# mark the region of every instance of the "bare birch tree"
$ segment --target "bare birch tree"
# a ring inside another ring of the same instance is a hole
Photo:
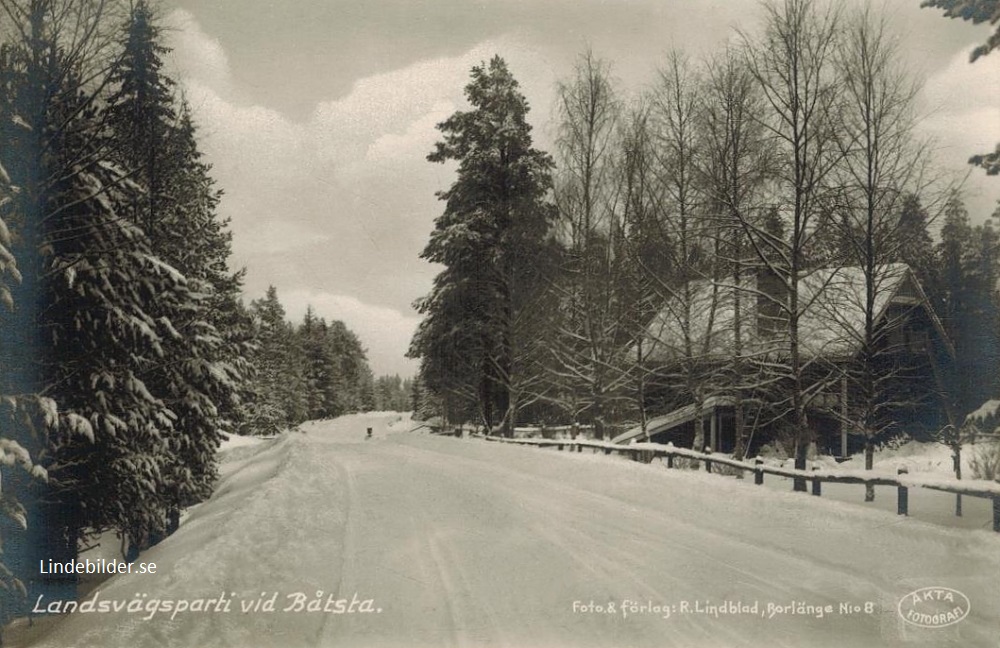
[[[668,374],[678,385],[675,405],[693,403],[696,409],[693,447],[700,450],[706,445],[702,411],[705,400],[709,395],[705,382],[707,353],[715,323],[719,287],[712,280],[716,265],[705,210],[705,199],[698,175],[700,136],[698,116],[701,105],[700,85],[702,81],[688,59],[675,50],[669,54],[651,99],[654,149],[657,153],[658,193],[656,206],[662,245],[674,270],[669,281],[658,281],[658,288],[665,304],[663,315],[669,335],[678,336],[677,340],[657,339],[656,344],[673,348],[674,362]],[[699,285],[711,281],[707,300]]]
[[[631,311],[627,314],[630,346],[625,364],[631,376],[629,390],[640,428],[646,435],[648,422],[647,397],[650,383],[654,381],[655,367],[649,366],[654,344],[650,337],[649,325],[662,306],[660,285],[668,281],[672,270],[668,255],[664,255],[659,234],[655,196],[657,184],[655,159],[650,132],[650,112],[647,102],[639,100],[623,121],[618,167],[622,196],[621,204],[627,262],[624,291]]]
[[[742,222],[759,222],[769,160],[765,139],[765,132],[756,116],[764,111],[763,97],[741,54],[728,47],[722,54],[715,57],[706,64],[707,76],[700,112],[704,143],[701,158],[701,182],[717,223],[716,228],[720,241],[721,258],[717,261],[724,270],[721,288],[727,292],[731,311],[731,347],[725,377],[726,391],[732,396],[734,409],[734,455],[740,459],[746,451],[745,414],[745,395],[754,391],[752,357],[756,350],[749,339],[755,334],[755,327],[748,325],[755,314],[751,284],[757,266]]]
[[[562,396],[557,402],[577,421],[581,416],[593,422],[597,438],[604,438],[609,417],[623,399],[628,379],[622,364],[622,356],[627,344],[627,315],[630,308],[621,291],[628,260],[623,249],[624,233],[620,211],[622,197],[617,169],[619,129],[622,108],[613,86],[608,65],[588,50],[579,59],[572,79],[559,86],[558,179],[555,192],[562,235],[567,247],[561,290],[564,315],[557,342],[552,348],[554,359],[551,372]]]
[[[887,296],[885,292],[898,285],[900,269],[891,265],[898,256],[901,243],[896,226],[907,195],[920,192],[925,180],[927,152],[914,138],[914,101],[919,87],[898,64],[899,53],[884,16],[878,16],[868,7],[848,17],[836,59],[841,79],[841,118],[837,134],[843,159],[838,171],[842,199],[837,202],[847,265],[859,267],[864,289],[855,297],[860,303],[849,305],[847,312],[861,313],[861,327],[843,326],[845,331],[855,332],[858,355],[844,373],[857,403],[844,409],[852,421],[864,438],[865,468],[872,469],[875,441],[894,425],[892,414],[905,404],[888,392],[889,386],[906,379],[906,369],[884,356],[907,351],[889,343],[889,333],[903,325],[908,313],[894,314],[890,321],[879,321]],[[866,501],[874,500],[874,487],[867,487]]]
[[[816,360],[801,353],[799,320],[812,301],[820,296],[821,289],[808,300],[800,300],[799,285],[808,268],[806,253],[825,199],[826,185],[842,156],[837,145],[835,115],[839,90],[834,69],[839,17],[835,9],[818,10],[811,0],[781,0],[764,6],[765,24],[763,36],[757,40],[744,36],[746,65],[762,91],[768,108],[758,119],[767,132],[777,162],[773,176],[773,201],[787,228],[787,236],[779,238],[768,234],[764,228],[744,216],[739,221],[758,260],[775,283],[776,291],[758,291],[758,297],[767,301],[783,323],[782,349],[772,363],[783,384],[784,405],[795,431],[795,468],[804,470],[813,436],[807,421],[808,402],[815,395],[807,376]],[[805,479],[795,479],[794,490],[805,491]]]

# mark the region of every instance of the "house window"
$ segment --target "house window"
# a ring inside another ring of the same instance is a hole
[[[905,332],[902,328],[897,326],[889,330],[888,335],[888,350],[893,353],[902,351],[907,348],[907,337]]]
[[[907,331],[907,348],[910,353],[922,353],[926,350],[929,340],[928,331],[921,329],[916,330],[911,330]]]

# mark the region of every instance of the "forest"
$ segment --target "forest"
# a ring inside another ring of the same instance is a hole
[[[473,68],[465,93],[470,107],[439,124],[440,138],[427,160],[456,165],[456,181],[438,195],[444,206],[421,256],[442,266],[431,292],[414,305],[424,317],[408,352],[420,361],[417,404],[425,416],[440,416],[446,424],[470,423],[489,433],[511,436],[515,426],[587,425],[600,440],[679,407],[724,397],[735,409],[738,457],[754,426],[763,421],[784,431],[786,449],[801,470],[815,435],[808,422],[823,399],[845,403],[833,416],[864,439],[865,451],[911,433],[894,415],[919,403],[890,385],[932,385],[946,424],[929,432],[940,436],[963,425],[965,416],[998,393],[1000,210],[970,218],[963,202],[960,178],[933,166],[935,143],[918,137],[920,79],[904,67],[901,48],[910,46],[874,8],[850,8],[845,4],[789,0],[764,4],[758,31],[737,30],[725,48],[700,60],[674,50],[657,63],[656,82],[637,94],[619,89],[612,62],[587,49],[557,88],[557,135],[552,153],[534,148],[528,100],[501,56]],[[919,371],[901,367],[892,354],[902,349],[883,313],[887,290],[903,267],[917,279],[916,297],[943,324],[944,334]],[[848,308],[830,311],[831,320],[854,312],[850,358],[811,352],[813,313],[848,275],[854,283]],[[928,2],[963,18],[983,16],[967,8],[976,3]],[[989,156],[976,155],[969,163],[993,173]],[[697,416],[694,447],[701,448],[706,435]],[[947,355],[949,368],[936,366]]]
[[[116,532],[128,559],[176,528],[180,510],[209,497],[217,477],[217,446],[230,434],[272,435],[308,420],[375,408],[375,383],[361,341],[342,322],[320,319],[310,310],[299,324],[290,323],[273,287],[247,307],[241,300],[244,271],[230,267],[232,235],[217,209],[222,195],[199,149],[197,124],[177,85],[163,68],[167,51],[154,9],[143,0],[128,4],[86,0],[2,0],[0,8],[0,362],[0,625],[23,612],[30,577],[36,579],[39,560],[71,561],[101,533]],[[75,579],[53,579],[36,585],[55,595],[75,596]]]

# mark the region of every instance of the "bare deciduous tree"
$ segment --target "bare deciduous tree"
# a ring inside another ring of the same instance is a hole
[[[799,322],[811,300],[800,300],[800,283],[807,270],[807,251],[826,198],[827,183],[843,155],[837,146],[835,117],[839,91],[834,66],[840,15],[832,8],[820,13],[810,0],[784,0],[765,5],[765,30],[760,40],[743,37],[746,64],[765,97],[767,109],[758,119],[767,132],[775,158],[772,198],[778,215],[787,225],[787,236],[777,237],[744,215],[739,220],[756,256],[774,283],[775,291],[757,291],[782,322],[782,348],[772,364],[783,384],[784,404],[795,431],[795,468],[804,470],[813,436],[807,421],[807,410],[812,393],[807,376],[816,360],[802,354]],[[796,479],[794,489],[805,491],[805,480]],[[822,288],[811,297],[818,298]]]
[[[746,450],[744,395],[755,388],[752,380],[756,375],[751,366],[752,346],[746,343],[755,330],[746,324],[754,315],[750,282],[756,266],[742,221],[757,222],[761,220],[762,203],[769,162],[764,131],[757,117],[764,110],[763,97],[740,52],[727,48],[722,54],[709,61],[706,85],[701,108],[701,124],[704,140],[701,167],[701,183],[716,220],[718,235],[721,239],[719,265],[724,269],[722,289],[731,293],[731,350],[728,369],[724,373],[726,391],[733,397],[735,457],[741,458]]]
[[[880,322],[888,291],[897,286],[901,269],[893,265],[902,243],[896,227],[906,196],[919,193],[926,182],[926,147],[915,141],[913,105],[919,87],[898,64],[899,54],[884,17],[877,16],[867,7],[845,20],[845,27],[836,58],[840,79],[841,117],[836,131],[842,159],[837,172],[840,195],[837,205],[844,262],[859,269],[864,287],[855,298],[859,303],[847,305],[847,313],[861,313],[862,326],[845,326],[843,330],[856,332],[857,357],[846,367],[845,376],[855,403],[842,409],[850,418],[841,424],[857,426],[864,437],[865,468],[872,469],[875,440],[894,426],[893,416],[903,405],[904,394],[889,395],[889,387],[906,380],[906,369],[885,356],[905,351],[889,343],[889,333],[903,325],[909,313],[893,313],[891,318]],[[866,501],[874,500],[874,487],[867,487]]]
[[[558,140],[559,166],[556,195],[562,235],[567,248],[560,289],[564,311],[557,342],[553,347],[552,375],[556,385],[557,403],[577,421],[581,416],[593,421],[596,437],[604,438],[609,416],[623,398],[628,379],[621,357],[626,346],[629,305],[621,291],[629,261],[624,249],[624,229],[621,219],[622,195],[618,163],[621,105],[613,86],[608,65],[588,50],[579,59],[573,78],[559,87],[560,136]]]

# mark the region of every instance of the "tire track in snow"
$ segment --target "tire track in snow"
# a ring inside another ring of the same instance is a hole
[[[311,456],[313,463],[325,466],[325,471],[334,484],[343,483],[345,493],[344,498],[344,515],[343,532],[340,545],[340,556],[337,583],[336,587],[337,599],[343,599],[345,595],[344,584],[347,578],[347,572],[351,559],[356,560],[356,517],[355,510],[357,498],[357,489],[354,477],[349,467],[338,457],[328,450],[325,454],[334,455],[325,461],[316,461],[321,449],[314,446],[314,452]],[[314,637],[316,646],[325,645],[322,640],[328,633],[328,626],[331,615],[323,613]]]
[[[626,599],[660,603],[673,600],[672,588],[668,589],[650,582],[647,574],[652,574],[647,563],[643,562],[646,552],[629,550],[614,540],[633,541],[644,535],[649,549],[662,547],[664,536],[645,531],[638,525],[625,534],[602,523],[605,518],[600,515],[580,515],[581,511],[559,505],[559,500],[541,495],[541,491],[535,490],[531,499],[532,507],[539,514],[531,516],[528,522],[532,531],[599,579],[617,593],[616,600],[620,602]],[[720,626],[716,620],[706,616],[687,617],[687,622],[699,631],[700,639],[727,639],[719,645],[742,646],[745,642],[738,629]],[[525,501],[525,491],[510,487],[507,480],[499,479],[495,483],[513,498]],[[671,572],[670,581],[683,583],[691,587],[699,585],[695,579]],[[690,644],[691,637],[661,637],[670,645],[683,646]],[[572,488],[573,493],[594,496],[590,491]],[[651,518],[646,516],[641,522],[648,523]],[[623,507],[617,502],[616,510],[621,511]]]
[[[440,531],[431,519],[426,510],[427,502],[417,497],[413,491],[407,491],[407,498],[416,533],[424,550],[423,554],[431,559],[436,580],[441,586],[445,605],[450,622],[451,645],[461,648],[497,642],[504,645],[500,638],[500,625],[488,602],[476,600],[472,582],[463,568],[461,557],[445,534]],[[492,641],[482,642],[483,637],[474,636],[473,629],[481,628]],[[484,627],[479,623],[484,617],[488,624]]]
[[[613,539],[622,537],[599,524],[600,516],[580,516],[578,511],[562,506],[562,501],[545,494],[538,489],[527,492],[509,485],[508,480],[503,478],[490,481],[491,488],[502,490],[508,502],[530,502],[531,506],[521,511],[523,526],[556,549],[559,555],[567,557],[596,578],[604,591],[616,592],[615,600],[634,599],[638,593],[650,600],[664,602],[672,599],[661,588],[650,583],[643,573],[648,570],[641,552],[631,552],[615,543]],[[720,629],[716,621],[707,617],[690,617],[689,621],[698,631],[701,639],[724,636],[728,638],[727,645],[737,646],[742,644],[739,632]],[[460,464],[424,462],[439,474],[446,471],[455,483],[456,490],[470,487],[469,475]],[[696,581],[671,574],[671,580],[696,585]],[[571,489],[574,493],[592,498],[597,494],[582,489]],[[686,645],[691,640],[688,636],[675,645]],[[454,567],[462,564],[459,560],[453,560],[448,563]],[[486,466],[497,472],[496,468],[487,462]],[[551,480],[546,480],[545,486],[552,487]],[[621,503],[614,500],[619,511]],[[656,635],[660,642],[664,639],[661,635]]]
[[[630,505],[611,497],[542,477],[504,468],[489,462],[420,449],[392,447],[390,454],[402,453],[407,465],[419,471],[415,476],[448,477],[446,486],[435,479],[422,498],[413,488],[404,490],[412,536],[419,538],[420,548],[416,555],[422,573],[431,575],[447,624],[446,632],[437,638],[452,647],[502,643],[498,621],[487,598],[478,597],[465,572],[466,565],[446,534],[437,529],[428,512],[452,504],[461,510],[467,503],[436,501],[441,493],[466,493],[482,483],[488,483],[491,497],[498,491],[503,501],[527,505],[518,510],[518,521],[536,537],[595,577],[601,587],[617,594],[616,599],[671,601],[680,587],[695,592],[699,585],[696,577],[682,573],[657,574],[644,562],[647,555],[662,551],[665,538],[670,538],[675,547],[683,546],[682,555],[700,554],[704,562],[727,567],[758,583],[761,591],[771,594],[784,589],[789,596],[795,591],[779,581],[768,580],[738,567],[722,562],[697,546],[699,539],[709,531],[670,519],[671,524],[693,531],[694,541],[684,534],[682,543],[671,537],[673,529],[665,528],[659,512]],[[713,639],[733,646],[746,645],[737,628],[729,628],[708,616],[689,616],[676,646]],[[343,564],[356,563],[357,529],[356,516],[348,516],[352,521],[345,525]],[[608,510],[635,518],[627,533],[604,522]],[[338,457],[337,470],[343,475],[340,479],[349,480],[351,510],[359,505],[352,472]],[[486,482],[480,481],[483,471],[495,476]],[[342,572],[340,591],[344,593],[346,572]],[[657,635],[658,644],[673,638]],[[667,587],[651,580],[660,577]],[[656,528],[646,530],[651,521]]]
[[[355,592],[381,582],[386,576],[404,579],[402,590],[412,595],[398,598],[435,604],[416,620],[413,609],[396,609],[396,622],[414,626],[417,632],[430,619],[436,619],[434,642],[457,648],[483,645],[481,630],[493,638],[498,636],[498,624],[491,610],[474,598],[470,581],[446,533],[441,532],[432,515],[432,511],[440,511],[440,501],[420,497],[411,489],[388,493],[404,499],[403,515],[387,519],[379,509],[393,481],[381,478],[382,471],[397,469],[390,456],[388,463],[382,449],[367,445],[347,448],[343,446],[328,445],[317,449],[316,456],[330,454],[315,463],[324,462],[329,482],[344,485],[346,505],[342,547],[339,559],[339,575],[336,585],[337,598],[349,600]],[[313,641],[318,645],[356,644],[359,638],[351,632],[373,632],[363,615],[345,615],[330,619],[330,615],[323,615],[324,619],[313,635]],[[365,547],[385,548],[387,530],[397,550],[408,542],[415,543],[414,551],[403,554],[405,563],[393,564],[394,554],[378,554],[381,560],[371,560],[361,553]],[[378,623],[392,623],[392,617],[381,617]],[[428,479],[428,487],[435,488],[440,483]],[[363,471],[364,476],[359,483],[358,471]],[[443,613],[439,619],[435,611]]]
[[[817,583],[837,584],[854,583],[850,590],[871,597],[873,589],[880,600],[892,600],[885,584],[869,580],[870,574],[849,564],[835,563],[797,549],[754,544],[729,534],[678,519],[660,520],[664,512],[639,506],[599,493],[481,459],[405,445],[408,460],[421,456],[421,460],[438,471],[448,471],[459,484],[483,472],[494,474],[491,484],[505,491],[512,500],[529,501],[544,513],[536,518],[547,522],[534,525],[540,535],[592,572],[594,563],[600,564],[606,582],[619,582],[625,577],[638,587],[665,600],[671,600],[639,575],[645,568],[640,551],[630,551],[612,542],[598,539],[609,534],[602,514],[594,514],[592,509],[572,511],[560,503],[583,497],[589,504],[637,519],[628,531],[633,540],[643,539],[648,547],[662,547],[665,539],[683,548],[683,556],[697,555],[703,558],[702,564],[731,571],[742,577],[740,585],[752,587],[767,601],[801,599],[805,593],[814,601],[835,604],[844,597],[816,587]],[[715,619],[706,616],[689,618],[701,631],[703,638],[728,635],[727,645],[743,645],[745,640],[735,627],[729,631]],[[733,554],[740,555],[761,554],[762,562],[780,564],[783,569],[751,571],[718,557]],[[697,578],[670,573],[668,578],[689,585],[691,591],[704,590]],[[580,543],[589,543],[591,549],[585,552],[562,538],[571,535]],[[802,573],[811,573],[809,591],[803,591]],[[775,645],[798,646],[798,640],[786,644],[776,639]],[[476,465],[473,471],[464,462]],[[704,546],[712,546],[714,551],[708,552]],[[553,490],[562,496],[553,497]],[[657,529],[649,528],[652,521]]]
[[[586,497],[593,500],[594,504],[639,518],[631,531],[661,541],[664,536],[643,529],[651,519],[662,517],[663,512],[631,502],[627,502],[592,490],[579,488],[557,480],[514,469],[489,461],[407,445],[407,447],[428,455],[441,455],[476,463],[480,469],[492,472],[498,476],[497,484],[504,485],[511,481],[534,481],[539,488],[508,490],[517,497],[536,496],[545,488],[559,491],[566,497]],[[805,553],[794,546],[773,546],[752,544],[729,533],[691,523],[675,516],[668,519],[671,525],[682,526],[696,534],[709,536],[711,540],[733,545],[739,549],[749,548],[754,551],[763,551],[783,560],[790,559],[799,562],[798,568],[811,568],[818,564],[840,574],[846,570],[855,578],[863,579],[870,575],[865,570],[851,565],[827,560],[821,555]],[[777,585],[731,563],[720,563],[744,576],[756,578],[768,585]],[[589,513],[585,516],[577,516],[576,521],[583,523],[595,523],[595,516]],[[440,469],[454,469],[454,463],[429,461]],[[706,556],[710,555],[698,544],[693,544],[688,547]],[[555,457],[559,459],[573,460],[572,457]],[[785,586],[787,592],[793,591]]]

